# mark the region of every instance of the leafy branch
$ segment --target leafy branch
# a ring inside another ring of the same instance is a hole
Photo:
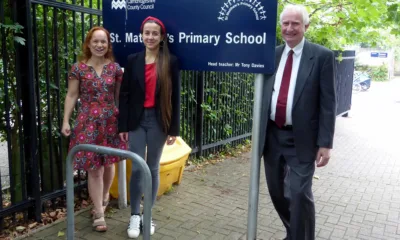
[[[25,39],[21,37],[14,35],[22,33],[22,31],[24,27],[18,23],[10,24],[4,24],[0,23],[0,28],[4,28],[5,30],[6,35],[10,33],[10,31],[12,35],[13,33],[13,37],[14,41],[22,45],[25,45]]]
[[[347,3],[343,3],[337,4],[332,3],[324,5],[313,10],[309,15],[310,18],[314,15],[319,11],[322,10],[326,10],[332,8],[339,8],[339,10],[342,10],[343,6],[350,5],[354,4],[350,2]]]

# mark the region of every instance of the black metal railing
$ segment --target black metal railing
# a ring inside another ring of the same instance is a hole
[[[251,120],[252,113],[254,74],[234,73],[200,72],[190,71],[182,71],[182,92],[181,96],[182,100],[181,113],[181,134],[183,138],[192,148],[192,154],[199,156],[207,156],[211,153],[219,151],[228,144],[234,146],[243,142],[250,138],[252,125]]]
[[[101,8],[100,1],[84,0],[77,2],[65,1],[36,0],[28,1],[22,0],[10,1],[0,0],[0,47],[0,142],[6,142],[6,150],[7,156],[1,156],[0,160],[7,161],[8,169],[8,176],[0,178],[2,190],[0,194],[0,223],[17,224],[23,214],[23,221],[30,219],[41,220],[41,214],[45,207],[55,208],[59,197],[65,197],[65,161],[68,145],[68,139],[63,138],[60,133],[60,128],[63,116],[63,107],[67,86],[67,75],[70,65],[75,61],[80,50],[77,46],[83,43],[86,32],[94,25],[101,25]],[[86,186],[85,179],[80,177],[83,173],[78,172],[76,179],[78,190]]]

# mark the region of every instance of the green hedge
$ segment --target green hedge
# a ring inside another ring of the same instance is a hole
[[[355,66],[355,70],[358,71],[367,72],[370,76],[373,82],[374,81],[381,81],[379,82],[387,81],[389,80],[388,75],[388,66],[385,64],[383,64],[379,66],[358,65]]]

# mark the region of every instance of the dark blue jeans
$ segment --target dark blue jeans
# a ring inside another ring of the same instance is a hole
[[[129,150],[137,154],[145,159],[150,170],[152,178],[152,207],[154,205],[157,195],[159,184],[159,168],[162,151],[167,138],[167,134],[163,132],[162,128],[156,118],[156,114],[155,109],[145,109],[141,121],[140,125],[136,130],[129,132]],[[132,173],[130,181],[130,196],[131,214],[140,214],[140,202],[143,191],[143,185],[139,168],[134,163],[132,166]],[[145,158],[146,146],[147,148],[147,158]]]

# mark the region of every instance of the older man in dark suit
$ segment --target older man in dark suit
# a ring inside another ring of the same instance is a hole
[[[261,117],[260,148],[264,157],[265,170],[268,188],[273,203],[287,231],[286,239],[295,240],[315,240],[315,209],[312,191],[312,181],[316,166],[321,167],[328,163],[333,142],[336,113],[336,102],[334,78],[334,52],[324,47],[305,40],[304,34],[309,26],[309,18],[308,13],[304,7],[299,5],[287,5],[280,16],[281,32],[286,44],[276,47],[276,67],[275,74],[269,77],[264,84],[263,95],[263,103]]]

